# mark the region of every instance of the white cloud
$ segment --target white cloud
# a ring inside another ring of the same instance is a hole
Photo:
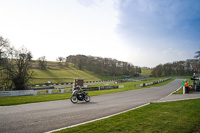
[[[199,10],[200,4],[198,0],[193,0],[193,2],[179,0],[175,1],[173,0],[163,1],[157,0],[153,2],[148,0],[118,0],[115,6],[119,13],[119,22],[117,26],[117,31],[123,41],[129,47],[130,51],[130,55],[128,59],[135,64],[141,66],[147,66],[152,67],[162,63],[188,59],[193,58],[194,54],[196,50],[199,46],[199,39],[200,34],[199,30],[200,20]],[[136,50],[140,48],[140,52]]]

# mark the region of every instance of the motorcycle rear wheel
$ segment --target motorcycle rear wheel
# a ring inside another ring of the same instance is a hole
[[[90,96],[86,95],[85,94],[84,100],[87,102],[91,101],[90,100]]]
[[[78,102],[78,98],[76,96],[72,96],[71,98],[71,102],[75,104],[76,103]]]

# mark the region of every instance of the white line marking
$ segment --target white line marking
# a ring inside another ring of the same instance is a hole
[[[104,119],[117,115],[130,111],[136,109],[150,104],[151,103],[148,103],[141,105],[137,107],[132,108],[121,112],[117,113],[111,115],[96,119],[92,120],[77,124],[69,126],[54,130],[46,132],[44,133],[51,133],[65,129],[74,127],[89,123]]]
[[[167,97],[172,95],[172,94],[180,89],[181,89],[182,85],[181,84],[181,88],[180,86],[179,88],[168,95],[156,101],[155,102],[159,101]]]
[[[170,94],[168,96],[172,95],[175,91],[176,92],[181,89],[182,85],[181,86],[181,87],[174,91]],[[186,79],[183,80],[186,81]]]

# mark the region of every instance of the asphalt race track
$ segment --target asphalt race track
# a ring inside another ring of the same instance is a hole
[[[70,100],[63,100],[47,102],[36,103],[20,105],[12,106],[0,106],[0,132],[5,133],[40,133],[49,131],[80,123],[91,120],[106,116],[139,106],[147,103],[156,101],[168,95],[177,89],[182,85],[182,79],[177,79],[172,82],[164,86],[160,87],[153,87],[142,89],[136,90],[117,93],[95,96],[91,97],[91,102],[88,103],[84,102],[80,102],[76,104],[72,104]]]

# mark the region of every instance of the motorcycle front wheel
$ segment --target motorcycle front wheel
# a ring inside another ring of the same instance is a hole
[[[71,98],[71,102],[75,104],[76,103],[78,102],[78,98],[76,96],[72,96]]]
[[[87,103],[88,102],[90,101],[90,97],[87,95],[85,95],[84,99]]]

